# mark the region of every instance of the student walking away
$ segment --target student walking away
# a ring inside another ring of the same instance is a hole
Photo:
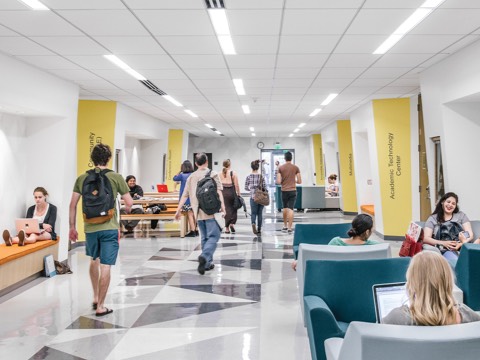
[[[141,186],[136,184],[136,178],[132,175],[128,175],[125,180],[129,188],[129,193],[133,200],[139,200],[144,194],[143,190]],[[135,227],[136,227],[140,220],[122,220],[121,222],[125,229],[127,234],[132,234]],[[133,205],[131,209],[131,214],[142,214],[144,213],[142,205]],[[125,208],[123,205],[120,210],[120,214],[126,214]]]
[[[208,168],[208,159],[206,153],[198,153],[195,158],[195,162],[198,168],[197,171],[193,172],[187,180],[183,194],[179,202],[175,216],[176,221],[180,219],[182,208],[188,198],[190,198],[191,205],[197,221],[200,232],[202,253],[198,258],[198,271],[201,275],[214,268],[213,257],[221,232],[220,227],[215,219],[214,214],[220,212],[225,213],[222,191],[222,186],[218,174]]]
[[[255,235],[261,236],[262,222],[262,217],[263,213],[264,205],[256,203],[254,199],[255,190],[261,185],[262,188],[266,189],[267,185],[266,186],[265,178],[258,172],[260,164],[260,160],[255,160],[251,162],[251,166],[252,172],[246,177],[245,184],[245,190],[250,192],[251,221],[252,230]]]
[[[119,225],[115,203],[118,193],[124,201],[126,214],[130,212],[133,201],[126,183],[122,176],[107,168],[107,164],[111,158],[112,154],[109,146],[99,143],[92,149],[91,158],[95,168],[78,177],[74,186],[69,209],[69,240],[75,243],[78,239],[78,233],[76,227],[77,204],[82,196],[82,209],[84,221],[84,229],[86,236],[86,255],[91,257],[90,268],[90,274],[93,291],[93,301],[92,306],[98,317],[108,315],[114,311],[105,307],[104,303],[109,286],[111,265],[115,265],[119,247]]]
[[[8,247],[14,244],[18,244],[18,246],[22,246],[35,243],[38,241],[51,240],[56,240],[57,238],[55,231],[55,225],[57,213],[57,207],[47,201],[48,191],[42,187],[36,187],[33,192],[35,204],[27,209],[26,218],[30,218],[37,219],[39,224],[39,232],[30,232],[26,229],[20,229],[15,237],[12,238],[8,230],[4,230],[2,235],[5,243]]]
[[[283,225],[282,232],[288,232],[290,235],[293,231],[294,205],[295,203],[297,194],[296,189],[296,185],[302,183],[302,181],[299,167],[293,164],[292,163],[292,153],[288,151],[284,155],[285,163],[278,168],[277,179],[276,183],[281,185],[283,208]]]
[[[231,170],[231,163],[230,159],[226,159],[223,163],[223,169],[220,175],[220,179],[223,188],[222,192],[224,200],[226,213],[225,216],[225,234],[235,233],[235,226],[237,219],[237,212],[238,210],[235,206],[235,199],[237,196],[241,196],[239,187],[237,174]]]
[[[192,163],[188,160],[185,160],[181,166],[181,170],[178,174],[173,177],[173,180],[180,183],[179,202],[182,196],[188,179],[194,170]],[[194,237],[198,235],[198,231],[196,229],[196,224],[190,200],[188,197],[183,206],[182,211],[187,213],[188,221],[190,230],[188,234],[185,235],[185,237]]]

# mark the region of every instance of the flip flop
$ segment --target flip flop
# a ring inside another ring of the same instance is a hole
[[[97,303],[93,302],[92,305],[92,309],[95,310],[97,309]]]
[[[106,308],[105,307],[106,311],[101,313],[96,313],[95,315],[96,317],[100,317],[113,313],[113,310],[111,309]]]

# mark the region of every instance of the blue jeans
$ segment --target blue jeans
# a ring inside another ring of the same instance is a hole
[[[205,268],[208,268],[213,261],[213,255],[216,249],[218,240],[219,240],[221,234],[220,229],[215,219],[208,219],[206,220],[198,220],[198,226],[200,231],[202,252],[201,254],[206,260]]]
[[[251,224],[255,224],[257,220],[257,227],[259,230],[262,226],[262,218],[263,210],[264,206],[256,203],[254,202],[253,198],[250,198],[251,216]]]

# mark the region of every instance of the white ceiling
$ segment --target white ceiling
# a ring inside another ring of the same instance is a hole
[[[209,18],[204,0],[41,0],[53,11],[32,11],[17,0],[0,0],[0,51],[78,84],[81,88],[80,99],[115,100],[198,136],[219,136],[203,125],[208,122],[228,137],[250,136],[249,126],[254,126],[257,136],[287,136],[300,122],[308,123],[295,136],[311,135],[336,119],[348,118],[350,113],[363,103],[376,98],[413,96],[419,92],[418,75],[421,71],[480,38],[480,0],[447,0],[385,55],[371,54],[424,0],[224,0],[233,40],[238,55],[223,55]],[[154,93],[104,58],[104,54],[114,54],[185,106],[180,109]],[[340,94],[314,118],[308,116],[333,91]],[[232,82],[233,78],[243,78],[246,96],[237,96]],[[251,114],[245,115],[240,107],[245,104],[250,106]],[[200,118],[193,118],[184,112],[185,108],[195,112]]]

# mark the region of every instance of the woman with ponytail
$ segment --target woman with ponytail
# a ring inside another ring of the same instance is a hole
[[[369,240],[369,238],[373,232],[373,220],[369,215],[365,214],[359,214],[353,219],[352,223],[352,227],[347,233],[350,238],[344,239],[337,237],[333,238],[329,243],[329,245],[344,246],[369,245],[379,244],[379,242],[373,240]]]
[[[231,170],[231,163],[230,159],[223,160],[223,169],[219,176],[223,186],[222,194],[223,194],[225,208],[226,212],[225,217],[225,233],[235,233],[235,226],[237,219],[237,210],[234,206],[234,201],[236,196],[241,196],[237,176],[235,172]]]

